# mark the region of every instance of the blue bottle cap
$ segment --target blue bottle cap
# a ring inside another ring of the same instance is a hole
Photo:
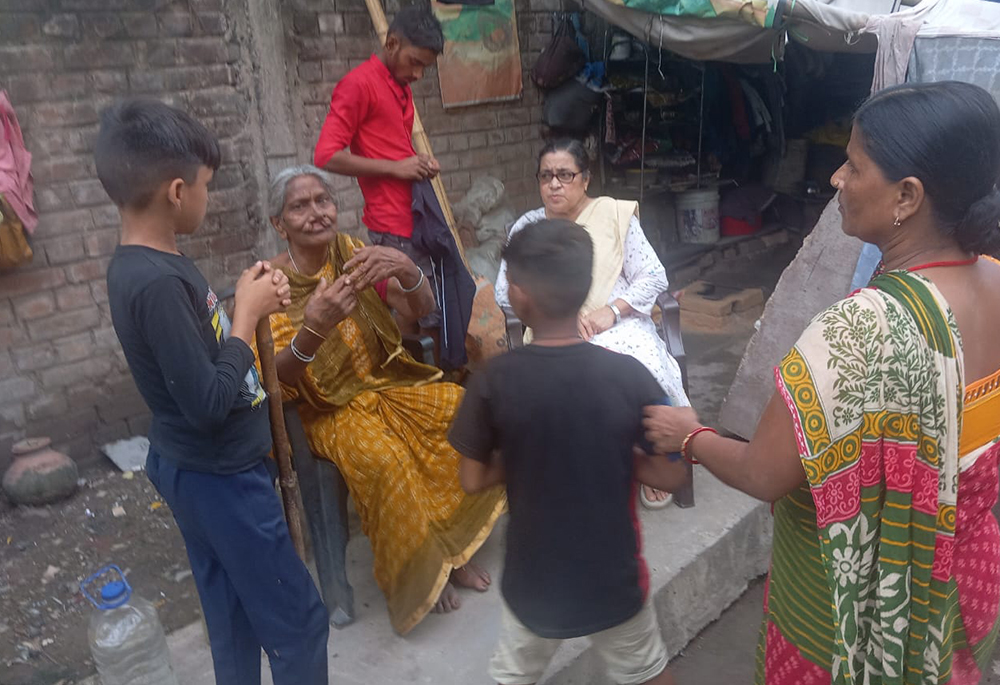
[[[107,603],[112,603],[122,597],[126,592],[126,585],[121,581],[111,581],[101,589],[101,599]]]

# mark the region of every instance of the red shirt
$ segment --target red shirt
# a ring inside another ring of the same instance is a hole
[[[352,154],[368,158],[398,161],[415,155],[412,140],[414,108],[411,90],[394,79],[388,69],[376,55],[350,72],[338,83],[333,92],[329,112],[324,122],[314,154],[314,164],[323,169],[333,155],[349,146]],[[358,182],[365,199],[363,221],[368,230],[411,238],[413,227],[411,182],[385,177],[359,177]]]

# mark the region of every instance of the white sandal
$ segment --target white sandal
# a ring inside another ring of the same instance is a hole
[[[650,510],[659,510],[664,508],[673,502],[673,494],[667,493],[668,496],[665,499],[656,501],[648,499],[646,495],[646,486],[640,485],[639,490],[641,505]]]

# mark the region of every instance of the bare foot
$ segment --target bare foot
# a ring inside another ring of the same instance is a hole
[[[432,610],[433,613],[449,613],[460,608],[461,602],[456,589],[452,583],[448,582],[444,588],[437,602]]]
[[[643,485],[643,490],[646,500],[655,505],[662,502],[666,502],[671,496],[670,492],[661,491],[645,485]]]
[[[479,565],[469,562],[465,566],[454,569],[451,575],[451,580],[455,585],[476,590],[480,592],[486,592],[491,583],[491,578],[489,573]]]

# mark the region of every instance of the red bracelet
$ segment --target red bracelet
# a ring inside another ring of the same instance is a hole
[[[687,435],[687,436],[682,443],[681,452],[683,458],[690,464],[695,465],[700,463],[700,462],[691,457],[688,452],[691,441],[698,435],[704,432],[709,432],[718,435],[718,431],[713,428],[704,426],[698,428]]]

